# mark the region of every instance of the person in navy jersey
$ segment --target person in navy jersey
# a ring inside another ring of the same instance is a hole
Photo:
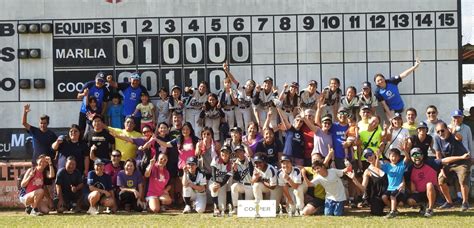
[[[415,65],[409,68],[397,76],[388,78],[390,79],[385,79],[384,75],[379,73],[374,76],[374,80],[376,84],[377,88],[375,92],[375,95],[380,103],[381,103],[383,107],[387,117],[387,119],[392,119],[394,112],[402,113],[404,109],[404,103],[402,99],[398,88],[398,84],[405,78],[411,74],[421,63],[417,57]]]
[[[82,102],[79,116],[79,120],[78,124],[82,132],[84,132],[86,126],[87,116],[87,106],[89,97],[92,96],[97,99],[98,113],[102,115],[105,114],[105,110],[107,110],[107,102],[109,99],[109,90],[105,84],[105,75],[102,71],[96,74],[95,81],[86,82],[81,90],[77,95],[77,99],[82,99]]]
[[[65,168],[68,157],[73,156],[76,169],[86,178],[88,173],[90,164],[89,155],[89,149],[87,143],[81,139],[80,135],[79,126],[74,123],[70,128],[68,136],[61,135],[57,139],[52,145],[52,149],[57,152],[57,160],[58,164],[57,166],[58,170],[62,168]]]
[[[107,81],[112,88],[116,88],[123,93],[123,116],[128,116],[133,114],[136,108],[137,104],[141,102],[140,98],[142,93],[148,95],[148,92],[145,87],[141,85],[140,79],[140,75],[136,72],[131,74],[129,78],[129,82],[125,82],[121,83],[114,82],[111,75],[107,76]],[[140,122],[141,116],[138,112],[134,117],[135,119],[135,130],[140,132]]]
[[[40,116],[39,128],[30,125],[27,120],[27,116],[30,111],[30,105],[26,104],[23,109],[22,124],[27,131],[33,138],[33,149],[32,164],[36,166],[36,160],[38,156],[43,154],[49,157],[55,158],[51,145],[55,142],[57,138],[56,134],[52,131],[48,129],[49,121],[49,116],[45,115]]]
[[[284,141],[283,152],[284,156],[291,158],[291,162],[297,166],[302,167],[304,164],[304,151],[305,143],[303,135],[301,128],[304,122],[303,120],[304,112],[296,115],[293,121],[293,126],[289,121],[285,114],[284,114],[280,108],[277,108],[278,113],[283,123],[283,128],[285,135]]]

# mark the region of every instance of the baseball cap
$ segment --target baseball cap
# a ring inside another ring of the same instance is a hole
[[[94,161],[94,165],[104,165],[105,164],[104,161],[103,161],[99,158]]]
[[[133,80],[140,80],[140,75],[137,73],[133,73],[130,75],[130,79]]]
[[[344,113],[344,111],[347,115],[348,111],[345,107],[340,106],[342,107],[339,107],[338,112],[339,113]]]
[[[188,158],[187,157],[186,164],[197,164],[197,162],[198,162],[196,157],[193,156]]]
[[[243,146],[239,145],[235,147],[234,150],[235,152],[240,151],[244,152],[245,150]]]
[[[281,158],[281,161],[291,161],[290,157],[285,155],[284,154]]]
[[[230,129],[230,132],[236,132],[234,131],[241,133],[242,133],[242,129],[239,127],[234,127]]]
[[[93,118],[91,119],[93,120],[97,118],[102,119],[100,120],[104,121],[104,117],[103,119],[102,115],[98,114],[94,114]]]
[[[289,85],[292,87],[297,87],[298,89],[299,85],[297,82],[293,82]]]
[[[330,121],[332,122],[332,118],[329,116],[324,116],[321,120],[321,122]]]
[[[180,86],[176,85],[174,85],[171,90],[172,91],[176,89],[179,89],[181,91],[182,90]]]
[[[415,154],[421,154],[422,155],[423,154],[420,148],[416,147],[412,148],[410,151],[410,155],[413,156]]]
[[[428,129],[428,127],[426,123],[422,121],[420,122],[418,123],[420,124],[418,124],[416,129],[423,128]]]
[[[272,78],[268,76],[268,78],[267,76],[264,80],[264,82],[268,81],[272,81],[273,83],[273,78]]]
[[[315,111],[311,109],[306,109],[304,112],[305,115],[315,115]]]
[[[229,146],[224,146],[219,150],[222,152],[230,153],[231,152],[231,148],[227,147]]]
[[[364,159],[365,158],[367,159],[368,157],[373,155],[374,153],[374,152],[371,148],[366,148],[363,152]]]
[[[453,117],[463,117],[463,112],[460,110],[456,110],[452,112],[451,115]]]
[[[317,82],[315,80],[311,80],[307,83],[310,85],[315,84],[313,85],[317,85]]]
[[[402,119],[402,117],[400,113],[396,112],[395,111],[393,118],[392,116],[392,120],[397,118]]]
[[[372,106],[367,105],[363,105],[365,106],[362,106],[361,110],[369,109],[370,111],[371,107]]]
[[[371,83],[367,81],[366,81],[362,84],[362,88],[371,88]]]
[[[253,160],[255,161],[253,162],[266,162],[266,158],[262,155],[259,155],[255,156]]]
[[[104,72],[98,72],[95,77],[95,80],[103,82],[105,82],[105,76]]]

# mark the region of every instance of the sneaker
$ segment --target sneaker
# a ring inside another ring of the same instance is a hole
[[[469,205],[466,201],[465,203],[462,203],[461,208],[462,213],[463,212],[468,210],[469,209]]]
[[[87,213],[91,215],[95,215],[99,214],[99,212],[96,207],[92,207],[92,205],[87,212]]]
[[[192,209],[190,205],[186,205],[183,211],[183,214],[191,213]]]
[[[357,205],[354,200],[349,200],[350,209],[351,208],[353,209],[357,208]]]
[[[449,209],[453,207],[453,204],[449,203],[450,202],[445,202],[444,204],[439,207],[439,209]]]
[[[219,217],[221,214],[220,210],[216,208],[215,207],[213,214],[214,217]]]
[[[431,217],[432,217],[433,214],[433,210],[431,209],[427,209],[425,213],[424,212],[424,217],[428,217],[426,218]]]
[[[112,212],[109,207],[106,207],[106,208],[103,213],[107,214],[111,214]]]
[[[425,215],[426,213],[426,207],[424,205],[420,205],[419,213],[422,215]]]
[[[396,212],[394,211],[390,211],[386,216],[385,214],[385,218],[390,219],[396,217]]]
[[[42,213],[34,209],[32,209],[30,213],[29,214],[29,215],[34,216],[41,216],[42,214]]]
[[[237,207],[234,207],[231,211],[230,209],[229,216],[231,216],[238,214],[237,213]]]
[[[30,214],[33,209],[31,206],[27,206],[25,209],[26,214]]]
[[[300,209],[296,209],[295,214],[294,212],[294,216],[298,217],[302,215],[301,212],[301,210]]]

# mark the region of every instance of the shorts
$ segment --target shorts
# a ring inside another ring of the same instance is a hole
[[[344,207],[344,201],[335,201],[330,199],[326,199],[325,201],[324,208],[324,215],[329,216],[341,216],[343,215]]]
[[[444,169],[446,176],[447,177],[439,176],[439,179],[438,177],[439,184],[446,184],[448,180],[451,180],[455,177],[452,175],[456,174],[460,184],[464,185],[468,185],[469,183],[470,169],[470,165],[457,165],[455,166],[449,166]]]
[[[423,203],[428,202],[427,193],[425,192],[419,192],[417,193],[412,193],[409,198],[414,200],[417,203]]]
[[[315,197],[311,199],[307,204],[308,204],[314,207],[315,208],[322,208],[325,204],[325,200]]]
[[[400,190],[395,190],[391,191],[387,190],[383,195],[385,195],[391,197],[396,197],[397,202],[405,202],[407,198],[405,193],[403,192],[398,191]]]

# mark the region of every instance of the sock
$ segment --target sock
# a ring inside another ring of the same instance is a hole
[[[218,197],[212,197],[212,201],[214,205],[214,208],[217,209],[218,209]]]
[[[190,198],[192,197],[184,197],[184,200],[185,204],[191,206],[191,199]]]
[[[229,204],[233,207],[232,198],[231,191],[227,191],[226,194],[226,205],[230,205]]]

